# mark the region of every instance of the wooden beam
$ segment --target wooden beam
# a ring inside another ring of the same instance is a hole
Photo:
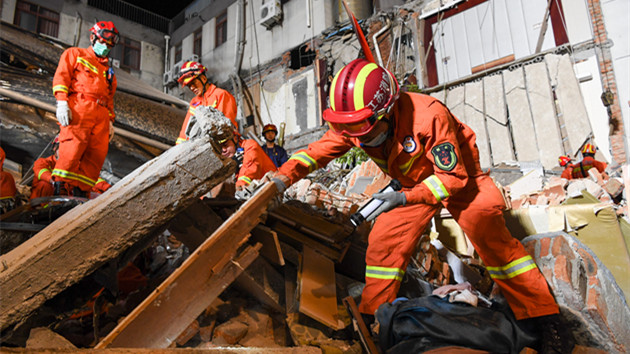
[[[268,204],[278,194],[274,183],[270,182],[265,185],[220,227],[174,272],[108,335],[95,348],[119,347],[132,348],[167,348],[177,337],[227,286],[224,281],[219,281],[217,275],[226,264],[230,263],[233,256],[239,246],[245,242],[251,230],[258,223]],[[223,284],[218,290],[216,284]]]
[[[246,291],[247,293],[256,298],[263,304],[280,313],[284,313],[285,309],[281,304],[281,295],[284,290],[284,280],[280,274],[267,262],[262,258],[258,258],[251,267],[241,274],[236,281],[236,285]]]
[[[9,327],[24,320],[43,303],[91,273],[110,260],[115,258],[144,237],[165,224],[174,216],[234,172],[236,164],[229,159],[221,160],[214,151],[211,143],[199,140],[176,146],[135,170],[102,195],[72,209],[33,237],[10,252],[0,256],[0,297],[2,301],[0,308],[0,326],[3,331]]]
[[[285,266],[285,262],[278,237],[275,231],[259,223],[252,231],[251,241],[262,243],[261,255],[274,264],[281,266]]]

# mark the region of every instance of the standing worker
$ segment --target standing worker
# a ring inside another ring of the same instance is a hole
[[[176,144],[189,140],[189,133],[196,120],[194,118],[196,108],[201,105],[215,108],[222,112],[233,124],[234,130],[238,131],[238,124],[236,120],[237,108],[235,98],[227,91],[217,87],[209,82],[205,74],[207,68],[195,61],[187,61],[182,66],[179,73],[178,82],[182,87],[186,86],[196,95],[191,101]]]
[[[70,195],[85,197],[96,182],[108,151],[108,145],[113,135],[113,123],[115,116],[113,105],[113,98],[117,85],[117,81],[107,55],[119,40],[119,32],[111,21],[99,21],[91,28],[90,40],[91,46],[87,48],[71,47],[64,51],[53,79],[53,92],[57,101],[56,115],[60,125],[59,142],[59,157],[52,175],[55,195]]]
[[[284,164],[288,160],[288,156],[286,150],[282,147],[276,144],[275,141],[278,131],[274,124],[268,124],[264,126],[262,133],[266,143],[262,147],[263,151],[267,154],[277,168]]]
[[[579,162],[572,164],[571,179],[588,178],[589,176],[588,172],[591,168],[595,168],[606,178],[605,170],[608,165],[604,162],[599,161],[594,159],[594,157],[596,150],[595,146],[587,142],[583,147],[581,151],[584,158]]]
[[[385,69],[364,59],[356,59],[344,67],[333,79],[330,90],[330,107],[322,113],[330,128],[321,139],[309,145],[307,149],[293,154],[274,176],[273,181],[288,186],[345,153],[354,146],[360,146],[384,172],[401,182],[403,189],[399,192],[376,193],[372,196],[384,202],[374,214],[379,214],[369,235],[366,257],[366,282],[359,309],[370,320],[380,305],[395,299],[406,268],[419,238],[434,215],[444,206],[452,215],[469,238],[518,319],[535,318],[543,334],[543,351],[570,352],[574,341],[560,321],[559,309],[545,279],[532,258],[517,239],[513,238],[506,227],[502,212],[505,208],[503,197],[490,177],[481,170],[474,132],[459,120],[438,100],[430,96],[410,92],[400,93],[396,79]]]
[[[17,190],[13,176],[8,172],[3,171],[3,167],[6,156],[4,150],[0,147],[0,214],[3,214],[15,208],[15,199],[17,192]]]

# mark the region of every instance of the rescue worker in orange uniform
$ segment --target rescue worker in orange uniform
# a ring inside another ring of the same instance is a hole
[[[195,61],[187,61],[182,66],[179,73],[178,82],[182,87],[186,86],[196,95],[191,101],[176,144],[189,140],[189,132],[192,126],[195,122],[195,108],[201,105],[215,108],[222,112],[233,124],[234,130],[238,131],[238,124],[236,120],[237,107],[235,98],[227,91],[217,87],[209,82],[205,74],[207,68]]]
[[[570,156],[566,155],[561,155],[563,156],[559,156],[558,161],[559,165],[564,168],[560,178],[571,179],[571,175],[573,168],[571,164],[571,160]]]
[[[56,136],[52,146],[53,154],[47,157],[43,157],[36,160],[33,166],[34,177],[33,177],[30,200],[41,197],[53,196],[54,192],[52,174],[58,159],[58,154],[59,140]]]
[[[333,79],[330,90],[330,106],[322,115],[330,128],[321,139],[292,155],[271,179],[278,185],[280,180],[287,186],[344,154],[354,146],[360,146],[385,173],[401,182],[403,189],[399,192],[377,193],[372,196],[384,202],[373,215],[378,215],[369,236],[366,258],[366,282],[359,309],[369,319],[381,304],[395,300],[409,260],[420,237],[433,216],[444,206],[449,211],[469,238],[518,319],[535,318],[544,329],[543,348],[557,348],[561,351],[573,346],[570,334],[562,333],[560,342],[557,333],[567,330],[561,325],[558,306],[535,262],[517,239],[513,238],[506,227],[502,212],[505,208],[503,197],[490,177],[481,170],[474,132],[459,120],[438,100],[430,96],[411,92],[399,93],[398,84],[392,74],[375,64],[363,59],[356,59],[345,66]]]
[[[239,165],[239,170],[237,175],[236,184],[237,191],[249,186],[252,181],[261,179],[267,172],[277,170],[275,165],[258,144],[256,141],[249,139],[241,139],[239,135],[234,132],[232,124],[226,119],[218,124],[218,133],[213,138],[220,147],[221,151],[221,155],[225,158],[232,158],[236,160]]]
[[[115,118],[113,99],[117,85],[117,81],[107,56],[119,39],[119,32],[111,21],[99,21],[92,27],[90,36],[91,46],[87,48],[72,47],[64,51],[53,79],[53,92],[57,101],[57,118],[61,127],[59,135],[59,158],[52,173],[56,195],[71,194],[84,198],[96,182],[108,151],[108,145],[113,135],[113,122]]]
[[[15,208],[15,199],[17,192],[17,190],[13,176],[8,172],[3,171],[3,167],[6,156],[4,150],[0,147],[0,214],[5,213]]]
[[[275,141],[278,131],[274,124],[268,124],[264,126],[262,133],[265,143],[261,146],[263,150],[269,157],[272,161],[276,167],[279,167],[288,160],[288,156],[286,151],[283,147],[276,144]]]
[[[589,176],[588,171],[592,168],[596,168],[601,174],[607,178],[605,171],[607,164],[603,162],[593,159],[596,152],[595,146],[587,142],[583,147],[581,151],[584,158],[579,162],[575,163],[571,165],[572,169],[571,174],[571,179],[588,178]]]

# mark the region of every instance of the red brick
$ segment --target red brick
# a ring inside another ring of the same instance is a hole
[[[536,254],[536,250],[538,242],[532,241],[525,244],[524,243],[524,247],[528,254],[534,258],[538,258],[538,255]]]
[[[564,255],[560,255],[556,257],[554,268],[554,274],[555,278],[569,284],[572,284],[571,279],[571,273],[572,263],[568,262]]]
[[[590,277],[589,276],[588,282],[588,286],[590,287],[594,287],[598,288],[601,286],[598,278],[594,276]]]
[[[590,288],[588,292],[587,299],[587,310],[590,315],[594,317],[597,317],[601,319],[602,323],[606,323],[607,315],[606,317],[607,309],[607,305],[604,299],[600,296],[601,294],[597,288]]]
[[[549,256],[549,250],[551,242],[551,239],[549,238],[542,238],[540,241],[540,257],[546,257],[548,254]]]
[[[551,251],[553,256],[557,257],[561,255],[565,256],[569,261],[574,259],[575,257],[572,250],[567,242],[564,237],[561,236],[553,238],[553,243]]]

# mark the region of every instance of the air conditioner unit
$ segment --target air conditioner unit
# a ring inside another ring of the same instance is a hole
[[[171,85],[176,81],[174,80],[173,79],[172,70],[168,71],[163,74],[163,86],[167,86]]]
[[[280,0],[267,0],[267,3],[262,4],[260,12],[261,21],[261,25],[262,25],[269,29],[280,22],[282,18],[282,9],[281,5]]]
[[[120,68],[120,60],[116,59],[112,59],[112,66],[116,68]]]

